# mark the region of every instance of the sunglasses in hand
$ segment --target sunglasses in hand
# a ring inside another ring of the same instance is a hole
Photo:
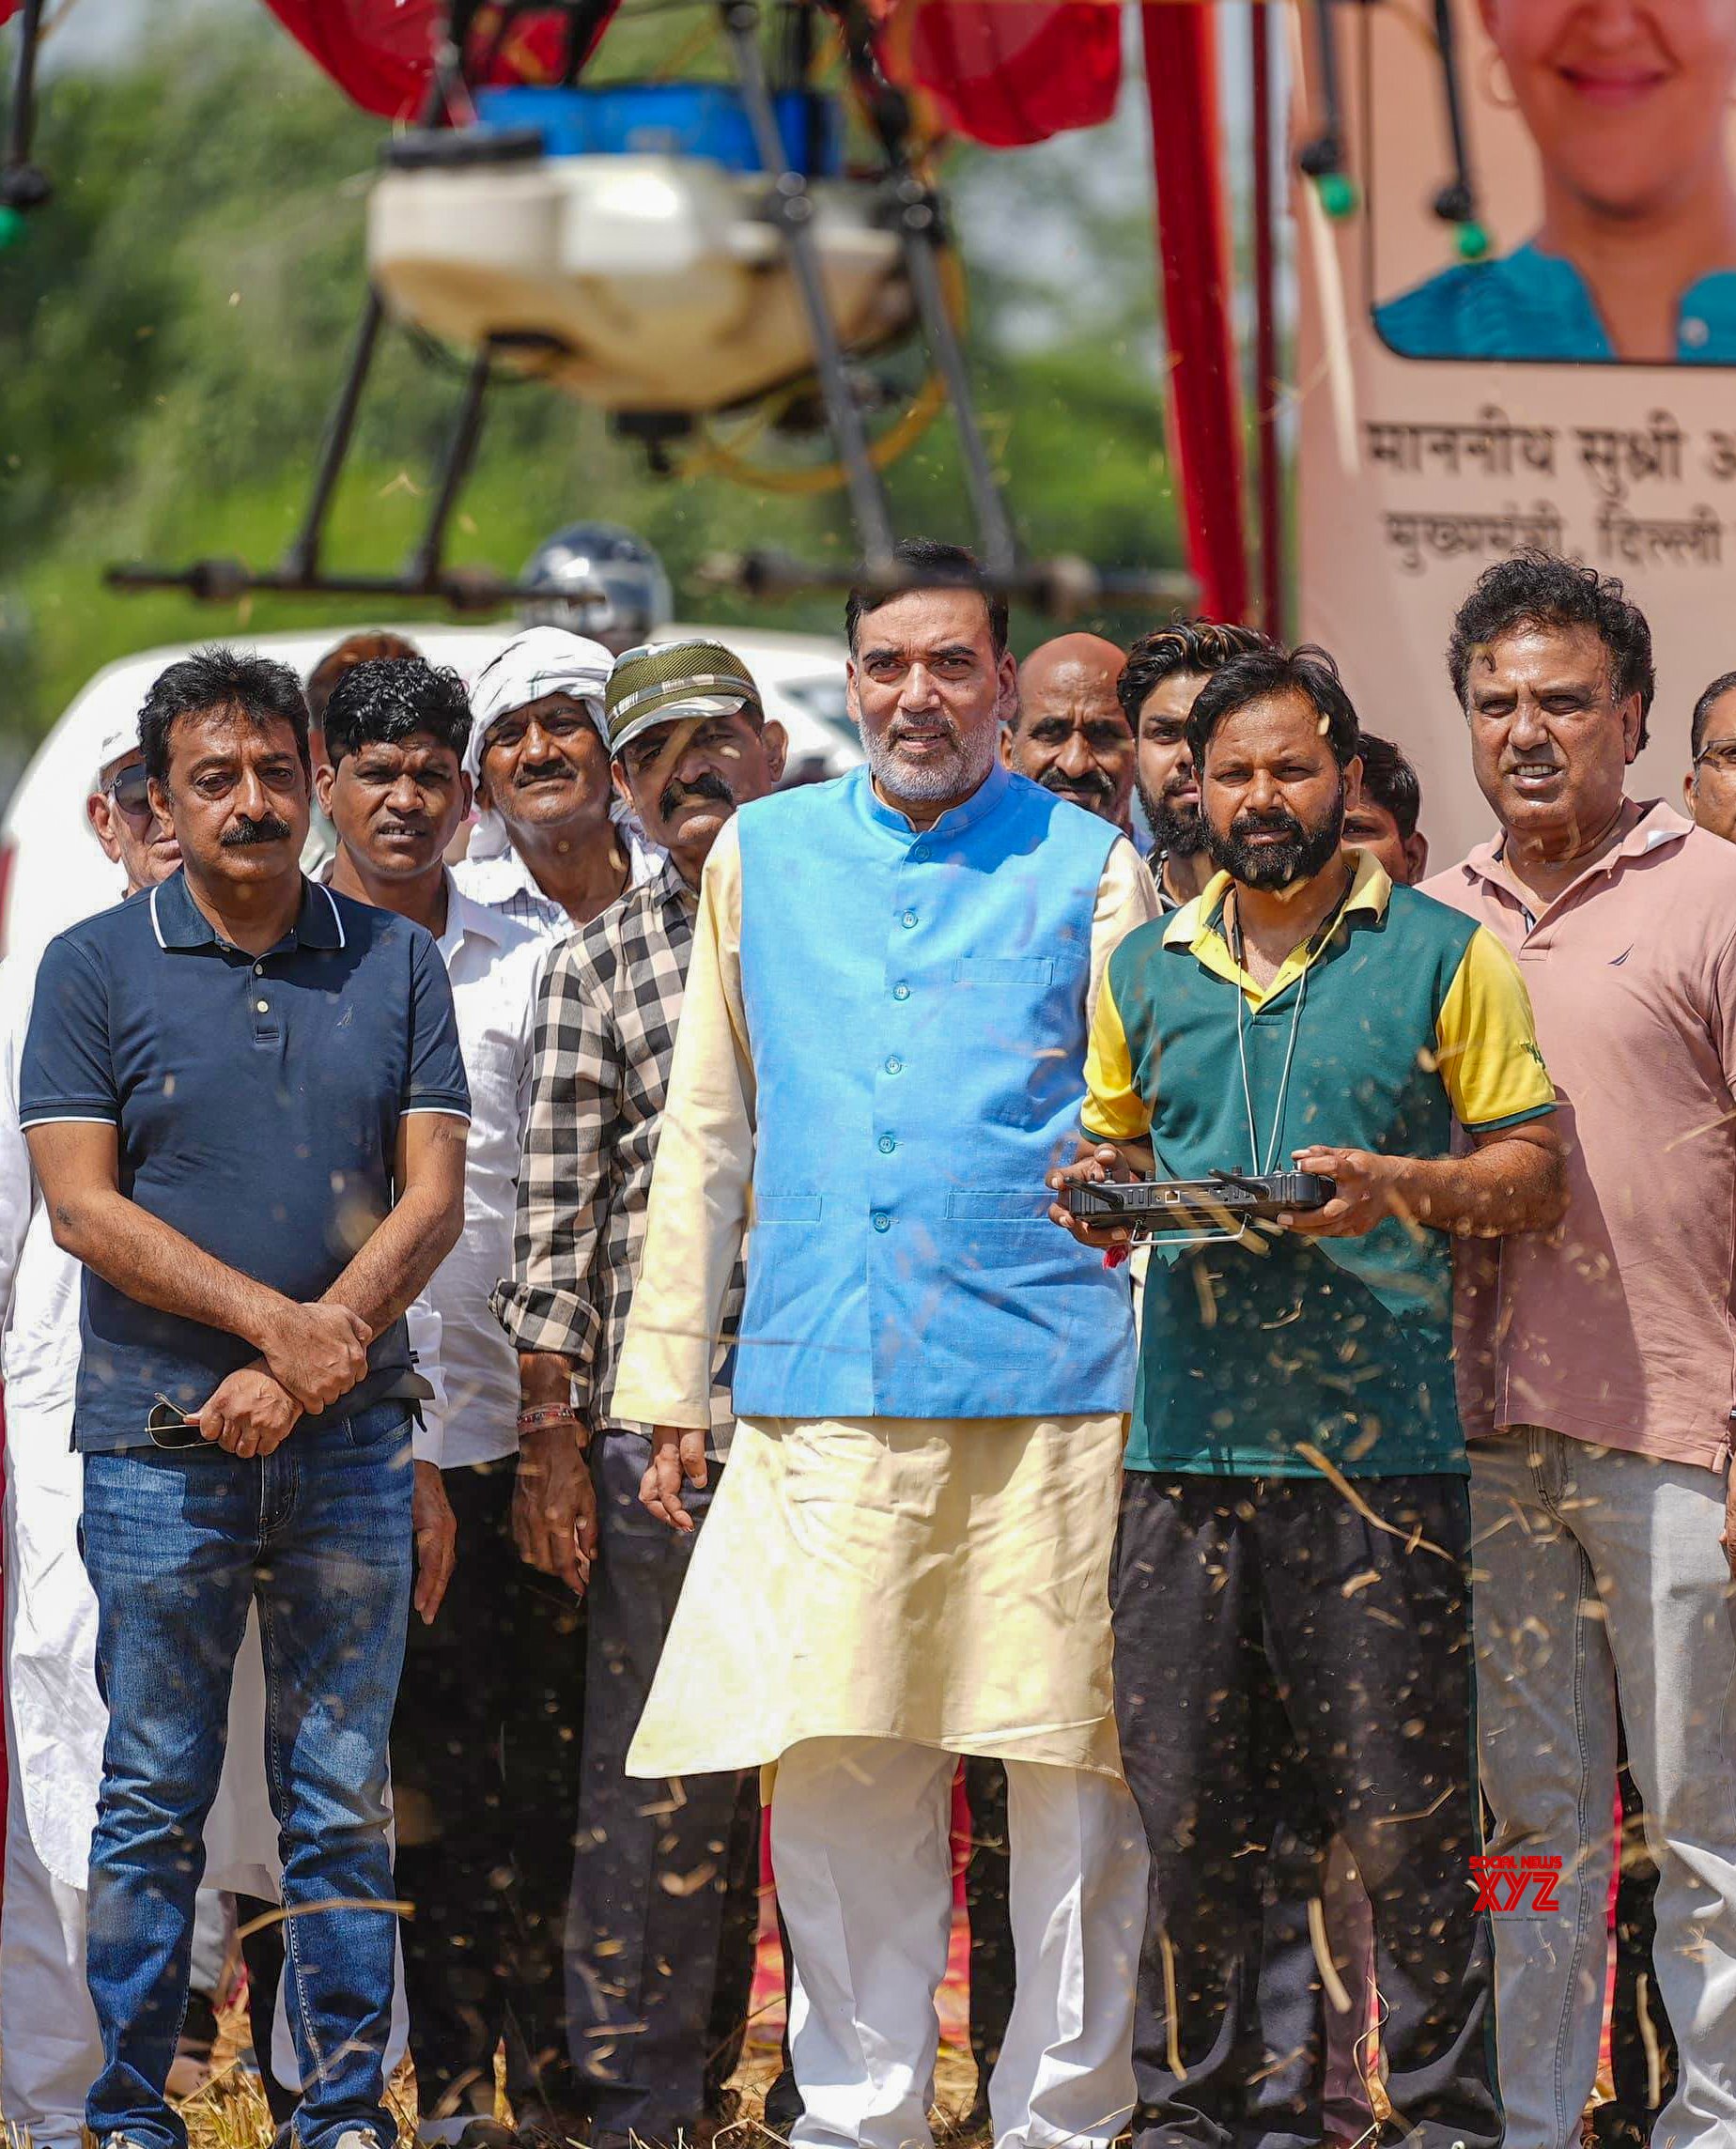
[[[155,1404],[147,1420],[147,1430],[153,1444],[163,1449],[180,1450],[211,1446],[204,1438],[196,1416],[189,1416],[161,1392],[155,1392]]]

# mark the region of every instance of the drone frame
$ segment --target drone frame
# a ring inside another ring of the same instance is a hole
[[[1171,571],[1104,571],[1076,558],[1022,564],[1010,516],[972,398],[967,362],[945,296],[941,260],[946,228],[940,197],[911,164],[909,100],[880,70],[863,0],[794,0],[831,15],[841,27],[850,76],[862,99],[886,164],[880,183],[881,214],[898,238],[921,334],[954,424],[986,587],[1050,612],[1072,614],[1104,602],[1186,603],[1198,594],[1193,577]],[[455,418],[433,475],[430,507],[417,544],[399,574],[348,574],[330,571],[322,559],[327,519],[348,456],[387,310],[370,284],[337,397],[331,409],[302,522],[276,569],[255,570],[234,560],[203,559],[177,568],[134,562],[110,567],[104,580],[118,589],[179,588],[201,599],[227,602],[252,592],[435,598],[458,611],[492,611],[508,601],[547,595],[539,586],[445,562],[446,535],[476,452],[497,352],[485,343],[471,363]],[[719,0],[719,14],[767,188],[761,211],[780,234],[807,322],[822,409],[842,466],[861,566],[805,564],[773,549],[717,557],[705,569],[708,579],[760,596],[857,585],[886,595],[922,580],[897,564],[891,509],[850,383],[842,341],[825,298],[808,178],[788,167],[759,36],[761,0]],[[419,138],[449,125],[454,103],[469,102],[463,52],[482,0],[453,0]],[[609,19],[604,0],[564,0],[570,25],[562,78],[576,82]],[[517,16],[549,0],[506,0],[493,50]]]

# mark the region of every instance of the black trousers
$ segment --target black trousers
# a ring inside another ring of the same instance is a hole
[[[970,1847],[965,1879],[969,1944],[969,2033],[977,2070],[976,2106],[985,2111],[988,2081],[1004,2041],[1015,1995],[1015,1956],[1009,1900],[1010,1863],[1007,1777],[1004,1762],[991,1756],[967,1756],[964,1762],[967,1798],[970,1817]]]
[[[572,1861],[585,1666],[584,1610],[565,1585],[526,1566],[513,1542],[510,1525],[514,1461],[448,1469],[442,1478],[457,1522],[457,1563],[445,1599],[431,1629],[413,1618],[392,1735],[393,1784],[402,1805],[407,1792],[434,1823],[435,1840],[398,1848],[395,1880],[415,1912],[401,1927],[411,2049],[424,2117],[442,2107],[491,2109],[494,2048],[505,2039],[508,2094],[517,2108],[545,2105],[559,2117],[574,2106],[566,2067],[562,1940]]]
[[[300,2103],[299,2092],[286,2088],[275,2076],[272,2061],[273,2023],[285,1960],[282,1923],[261,1923],[281,1908],[277,1903],[239,1894],[236,1898],[237,1920],[242,1935],[239,1944],[247,1977],[250,2036],[262,2087],[274,2128],[286,2127]]]
[[[1658,1873],[1646,1844],[1642,1803],[1631,1774],[1624,1764],[1619,1776],[1622,1806],[1622,1842],[1616,1907],[1616,1971],[1611,2018],[1613,2098],[1593,2110],[1593,2137],[1599,2149],[1646,2149],[1655,2120],[1673,2092],[1678,2063],[1672,2029],[1657,1987],[1652,1958],[1655,1937],[1655,1899]],[[1654,2047],[1658,2095],[1651,2095],[1653,2063],[1640,2021],[1649,2019]]]
[[[567,1933],[567,2001],[573,2067],[582,2080],[593,2149],[628,2149],[628,2143],[675,2143],[718,2109],[722,2087],[739,2061],[751,2001],[758,1907],[759,1786],[756,1772],[694,1774],[669,1784],[627,1777],[625,1766],[697,1537],[722,1473],[714,1463],[705,1489],[687,1489],[696,1533],[680,1536],[642,1507],[637,1492],[650,1455],[644,1436],[616,1430],[600,1435],[591,1452],[599,1519],[599,1548],[588,1595],[590,1628],[578,1837]]]
[[[1151,1893],[1136,2021],[1136,2149],[1310,2149],[1322,2139],[1322,1984],[1305,1930],[1273,1950],[1262,1887],[1285,1824],[1305,1839],[1341,1833],[1354,1855],[1372,1906],[1390,2100],[1414,2149],[1496,2149],[1503,2134],[1495,2083],[1492,1951],[1485,1917],[1473,1911],[1468,1861],[1481,1840],[1473,1771],[1472,1661],[1468,1611],[1468,1502],[1464,1479],[1434,1475],[1360,1480],[1356,1492],[1399,1536],[1378,1529],[1324,1479],[1167,1478],[1127,1473],[1113,1580],[1117,1702],[1124,1760],[1151,1846]]]

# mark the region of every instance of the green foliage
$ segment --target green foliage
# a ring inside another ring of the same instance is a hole
[[[0,257],[0,735],[37,736],[97,665],[142,645],[233,630],[379,617],[380,605],[261,597],[243,608],[202,607],[172,594],[122,596],[101,587],[101,569],[115,559],[277,558],[297,525],[312,458],[361,301],[364,208],[382,128],[352,108],[260,13],[206,13],[129,72],[54,80],[44,99],[38,156],[56,178],[57,195]],[[1078,149],[1067,160],[958,159],[980,401],[1027,546],[1119,564],[1171,563],[1178,555],[1156,385],[1149,229],[1092,199]],[[511,571],[552,526],[584,514],[637,527],[667,558],[685,617],[740,618],[744,600],[706,592],[693,571],[709,552],[766,544],[842,560],[852,548],[841,501],[766,498],[711,476],[657,480],[595,413],[530,384],[497,394],[449,555]],[[426,509],[426,480],[460,385],[455,361],[395,332],[385,342],[327,545],[332,565],[390,570],[411,549]],[[969,516],[951,433],[942,420],[890,478],[900,527],[968,536]],[[1093,287],[1079,299],[1008,264],[1008,240],[1027,201],[1072,240]],[[680,43],[666,14],[612,30],[608,72],[630,72]],[[759,611],[760,624],[833,628],[837,601],[824,596]],[[1046,630],[1025,620],[1025,646]]]

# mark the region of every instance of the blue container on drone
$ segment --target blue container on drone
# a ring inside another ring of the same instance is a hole
[[[550,156],[659,154],[707,159],[738,175],[762,171],[741,92],[727,84],[643,83],[568,87],[531,85],[480,89],[474,96],[482,124],[496,129],[534,127],[541,131]],[[812,178],[836,178],[843,170],[843,116],[835,100],[809,91],[785,91],[773,99],[787,167]]]

